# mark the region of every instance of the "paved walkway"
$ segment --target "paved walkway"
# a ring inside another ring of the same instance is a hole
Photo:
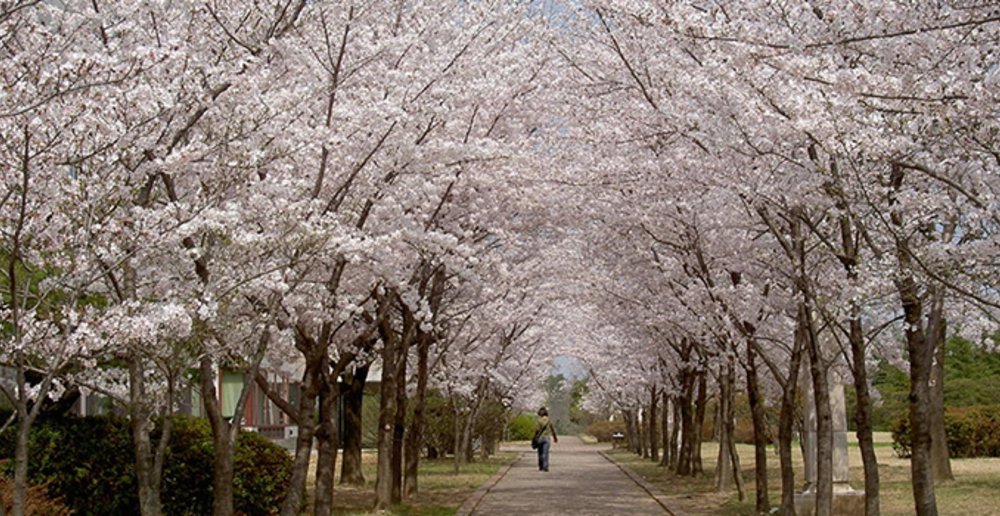
[[[668,513],[645,490],[599,453],[606,446],[586,445],[576,436],[564,436],[550,449],[550,471],[546,473],[537,470],[537,454],[528,447],[503,449],[526,452],[524,457],[515,464],[498,483],[489,490],[471,513],[475,515],[514,515],[553,514],[595,515],[663,515]]]

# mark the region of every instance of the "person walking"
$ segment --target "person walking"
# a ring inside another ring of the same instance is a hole
[[[557,443],[558,439],[554,427],[549,419],[546,407],[541,407],[537,413],[538,415],[535,435],[538,442],[538,465],[540,471],[549,471],[549,452],[551,444],[549,440],[550,434],[553,442]]]

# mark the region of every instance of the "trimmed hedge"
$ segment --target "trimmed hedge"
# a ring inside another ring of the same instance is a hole
[[[949,407],[945,409],[945,429],[951,458],[1000,457],[1000,406],[991,405],[987,406],[959,407]],[[910,457],[912,444],[908,415],[897,420],[892,432],[893,447],[898,456],[904,458]]]
[[[58,498],[76,514],[138,514],[138,508],[133,449],[127,420],[119,416],[80,418],[71,417],[40,420],[34,425],[31,433],[29,474],[32,484],[48,485],[50,493]],[[213,448],[208,421],[196,418],[176,417],[163,474],[163,502],[165,514],[187,515],[210,514],[212,502],[212,468]],[[291,457],[283,448],[254,433],[244,432],[238,437],[235,458],[234,502],[237,512],[247,515],[274,514],[280,506],[291,472]],[[13,457],[13,440],[10,434],[0,437],[0,457]],[[4,466],[9,476],[13,466],[9,460]]]

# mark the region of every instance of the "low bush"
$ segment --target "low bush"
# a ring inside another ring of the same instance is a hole
[[[115,416],[83,418],[40,418],[32,427],[29,437],[29,482],[48,485],[51,493],[59,497],[76,514],[126,514],[138,512],[137,490],[133,467],[134,454],[127,420]],[[14,435],[12,431],[0,437],[0,456],[11,459],[4,466],[7,477],[13,476]]]
[[[536,424],[536,420],[534,416],[528,413],[523,413],[512,419],[509,425],[509,439],[513,441],[518,441],[531,440],[534,434]]]
[[[951,458],[1000,457],[1000,406],[990,405],[988,406],[960,407],[950,407],[945,409],[945,430]],[[908,415],[898,419],[892,431],[893,447],[898,456],[905,458],[910,457],[912,442]]]
[[[31,432],[29,475],[33,484],[48,485],[50,493],[58,497],[76,514],[138,514],[137,490],[134,469],[134,453],[127,419],[113,416],[80,418],[69,417],[39,420]],[[203,419],[180,417],[175,419],[163,475],[163,502],[165,514],[211,514],[213,448],[209,424]],[[235,458],[234,503],[238,513],[249,515],[267,515],[277,511],[291,472],[291,457],[284,449],[253,433],[243,433],[238,438]],[[4,435],[0,440],[0,457],[13,457],[12,435]],[[13,461],[4,465],[9,477]]]
[[[586,433],[597,438],[599,442],[611,442],[613,433],[618,432],[625,433],[626,429],[624,421],[618,420],[614,421],[597,421],[592,423],[586,427],[585,432]]]

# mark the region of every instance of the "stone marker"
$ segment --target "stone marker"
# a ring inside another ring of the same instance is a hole
[[[830,378],[830,398],[833,432],[833,500],[832,515],[856,516],[865,512],[864,491],[854,490],[849,483],[848,444],[848,431],[844,390],[844,383],[835,372],[831,371]],[[806,408],[805,435],[801,436],[803,442],[805,479],[803,490],[795,495],[795,514],[807,516],[815,514],[817,467],[817,417],[814,399],[810,383],[806,382],[807,386],[805,394]]]

